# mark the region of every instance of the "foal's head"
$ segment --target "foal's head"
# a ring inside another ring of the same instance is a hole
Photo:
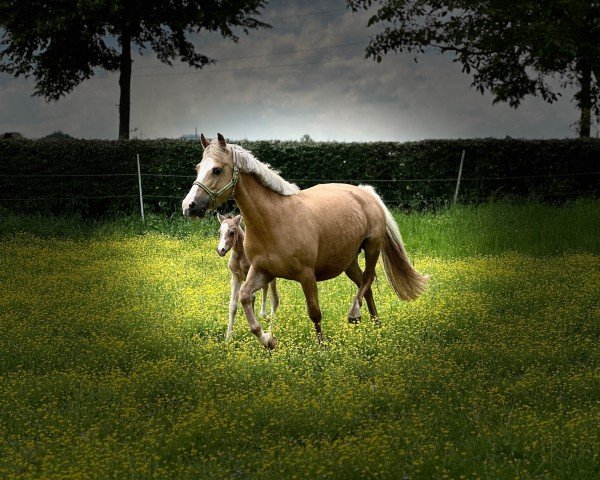
[[[217,213],[217,217],[220,223],[219,236],[219,242],[217,248],[217,252],[220,256],[224,256],[240,239],[242,232],[241,227],[242,215],[238,215],[234,217],[227,216],[223,216]]]
[[[216,140],[208,141],[202,133],[201,140],[204,150],[202,160],[196,167],[197,177],[182,204],[183,215],[189,217],[202,218],[208,209],[214,209],[229,198],[234,191],[237,180],[237,172],[234,168],[232,148],[227,145],[223,136],[219,133]]]

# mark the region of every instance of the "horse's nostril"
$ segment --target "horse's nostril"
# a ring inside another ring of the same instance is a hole
[[[188,206],[189,209],[191,210],[195,209],[197,205],[196,202],[191,202]]]

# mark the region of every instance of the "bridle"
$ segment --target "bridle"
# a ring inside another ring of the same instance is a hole
[[[238,166],[234,164],[233,168],[232,179],[223,187],[217,191],[212,190],[201,182],[197,180],[193,182],[193,185],[196,185],[203,189],[209,196],[213,206],[215,205],[217,198],[222,194],[230,188],[231,188],[230,196],[233,196],[235,193],[235,188],[238,181],[239,173]]]

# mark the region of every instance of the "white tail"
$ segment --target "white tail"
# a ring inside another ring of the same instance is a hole
[[[429,280],[429,276],[419,274],[412,266],[405,250],[401,235],[396,222],[391,213],[373,187],[366,185],[360,185],[360,187],[370,192],[377,200],[384,210],[386,219],[386,228],[385,243],[382,252],[382,258],[385,272],[389,282],[400,299],[405,300],[414,300],[425,291]]]

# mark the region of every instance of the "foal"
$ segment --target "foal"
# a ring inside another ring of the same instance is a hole
[[[223,216],[217,213],[217,217],[221,225],[219,231],[219,240],[217,252],[220,256],[224,256],[229,250],[233,249],[228,263],[228,267],[231,273],[231,294],[229,308],[229,320],[226,339],[230,340],[232,336],[240,289],[241,285],[246,279],[251,264],[244,250],[244,231],[241,226],[242,215],[238,215],[234,217],[228,216]],[[267,291],[270,286],[271,310],[271,315],[274,316],[279,303],[279,297],[276,286],[276,279],[273,279],[269,284],[264,286],[262,300],[260,315],[265,318],[266,314]],[[273,321],[272,317],[269,327],[269,333],[271,333]]]

